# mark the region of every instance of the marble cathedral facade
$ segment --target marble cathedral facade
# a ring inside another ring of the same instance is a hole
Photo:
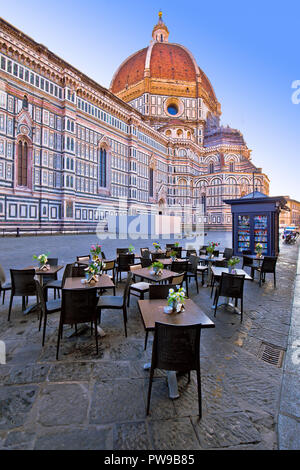
[[[221,108],[210,82],[189,51],[181,45],[169,43],[169,32],[160,15],[154,28],[150,45],[127,58],[114,75],[109,91],[4,20],[0,18],[0,228],[22,227],[48,229],[92,228],[99,224],[105,226],[108,215],[118,213],[121,204],[124,211],[133,214],[152,211],[182,215],[184,206],[190,209],[185,212],[185,221],[190,227],[197,222],[203,222],[206,228],[223,230],[231,228],[230,208],[223,203],[223,199],[241,196],[252,191],[253,183],[258,190],[269,194],[269,178],[251,162],[251,153],[239,131],[220,125]]]

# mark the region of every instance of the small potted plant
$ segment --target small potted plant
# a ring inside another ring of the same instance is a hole
[[[105,268],[105,264],[100,260],[100,262],[92,262],[86,269],[85,267],[86,275],[86,282],[88,283],[93,282],[97,282],[98,280],[98,276],[102,274],[101,273],[104,266]]]
[[[257,254],[257,257],[261,258],[260,257],[262,256],[263,246],[261,243],[257,243],[255,247],[255,250]]]
[[[152,269],[153,274],[158,276],[162,274],[163,267],[164,267],[162,263],[159,261],[155,261],[150,267],[150,269]]]
[[[160,244],[157,242],[153,242],[153,245],[156,251],[159,251],[161,248]]]
[[[186,298],[186,294],[184,288],[177,286],[177,290],[172,289],[174,288],[169,289],[169,293],[167,299],[168,306],[172,309],[172,312],[176,312],[179,313],[181,312]]]
[[[209,258],[212,258],[216,247],[220,245],[220,243],[214,242],[210,242],[206,249],[207,253],[209,253]]]
[[[46,254],[34,255],[33,254],[33,259],[38,260],[39,264],[39,269],[44,270],[50,269],[50,267],[47,263],[48,261],[48,257],[49,253]]]
[[[99,261],[101,256],[102,248],[102,246],[97,244],[91,246],[90,252],[92,256],[92,260],[95,261]]]
[[[134,253],[135,249],[133,245],[131,243],[128,248],[128,252],[131,254]]]
[[[179,246],[179,242],[175,242],[174,247],[178,248]]]
[[[234,268],[240,261],[241,260],[237,257],[233,257],[228,260],[228,267],[229,273],[233,273],[234,272]]]
[[[173,262],[174,261],[177,259],[177,252],[174,250],[173,249],[170,253],[170,256]]]

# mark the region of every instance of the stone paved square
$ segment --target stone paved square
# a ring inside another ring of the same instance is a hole
[[[81,449],[136,450],[275,449],[279,448],[278,423],[281,429],[287,426],[289,409],[298,414],[297,393],[288,380],[283,388],[294,403],[288,405],[280,402],[284,367],[278,368],[259,359],[256,355],[263,340],[286,350],[288,346],[298,248],[282,245],[277,268],[278,284],[275,290],[271,278],[259,289],[257,281],[246,282],[244,298],[245,312],[242,324],[239,316],[221,308],[214,317],[209,289],[200,286],[198,295],[194,284],[190,283],[190,296],[215,323],[215,329],[203,330],[201,338],[201,363],[203,406],[203,416],[199,421],[196,381],[194,372],[189,384],[185,375],[178,376],[179,398],[173,401],[169,398],[165,371],[156,370],[151,399],[150,416],[145,415],[149,373],[142,366],[151,359],[152,335],[149,335],[148,346],[144,352],[144,330],[137,306],[137,298],[132,297],[128,317],[128,337],[125,339],[122,319],[118,312],[106,310],[103,314],[101,325],[107,335],[99,338],[99,355],[95,351],[95,342],[89,331],[79,336],[69,337],[73,331],[69,326],[65,328],[58,362],[55,358],[59,313],[49,316],[44,349],[42,345],[36,313],[22,314],[20,301],[16,299],[10,322],[7,322],[8,298],[0,308],[0,339],[5,341],[7,346],[7,363],[0,366],[0,449]],[[85,252],[95,238],[90,236],[59,237],[59,244],[51,237],[3,240],[4,244],[19,245],[19,259],[12,262],[8,249],[1,252],[1,263],[7,273],[11,265],[22,267],[29,263],[31,254],[51,245],[51,250],[63,265],[74,260],[74,255]],[[126,245],[126,240],[104,245],[107,256],[114,256],[116,245]],[[122,294],[125,280],[117,287],[117,294]],[[146,241],[136,241],[136,252]],[[285,449],[288,445],[282,437],[282,445]],[[27,246],[29,239],[31,244],[29,253]],[[291,374],[298,372],[292,368]]]

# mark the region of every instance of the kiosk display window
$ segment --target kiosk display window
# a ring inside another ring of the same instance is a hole
[[[263,246],[262,254],[267,254],[268,252],[268,219],[266,215],[258,215],[254,216],[254,249],[256,252],[256,244],[259,243]]]
[[[245,250],[249,250],[250,248],[250,217],[247,215],[239,215],[238,218],[238,250],[239,252],[243,252]]]

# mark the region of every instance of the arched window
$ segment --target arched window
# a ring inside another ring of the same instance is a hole
[[[153,192],[154,186],[154,179],[153,170],[151,167],[149,170],[149,196],[152,197],[153,197],[153,196],[154,190]]]
[[[107,183],[106,165],[107,157],[106,153],[106,149],[101,148],[100,150],[99,167],[99,183],[100,187],[106,187]]]
[[[23,108],[24,110],[28,110],[28,99],[26,95],[24,95],[23,100]]]
[[[234,162],[232,161],[230,162],[229,163],[229,170],[230,172],[234,172]]]
[[[209,174],[214,173],[214,163],[210,163],[209,166],[209,173],[211,173]]]
[[[203,194],[201,196],[201,202],[203,209],[203,213],[206,214],[206,196],[207,195]]]
[[[23,186],[27,187],[28,183],[27,175],[28,173],[28,146],[26,142],[19,141],[18,148],[18,186]]]

